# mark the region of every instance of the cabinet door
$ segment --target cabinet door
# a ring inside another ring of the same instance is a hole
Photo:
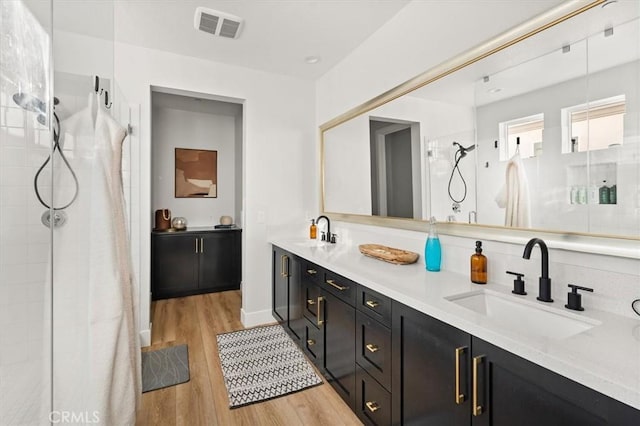
[[[292,338],[297,341],[301,340],[305,334],[305,318],[303,314],[304,305],[302,285],[300,270],[300,263],[297,257],[290,256],[288,270],[289,274],[288,281],[288,313],[287,328]]]
[[[239,272],[241,255],[240,248],[240,233],[236,231],[228,232],[215,232],[200,234],[200,265],[199,269],[200,275],[199,287],[203,290],[221,291],[223,290],[238,289],[240,284],[240,274]]]
[[[282,323],[288,322],[288,274],[287,270],[289,258],[289,254],[283,250],[277,247],[273,247],[272,294],[272,299],[273,313],[276,320]]]
[[[192,294],[198,290],[198,255],[199,247],[197,238],[194,234],[180,235],[154,235],[152,237],[152,296],[153,300]]]
[[[330,382],[339,394],[353,410],[355,403],[355,308],[342,301],[332,294],[323,291],[322,308],[325,332],[324,363],[324,368]]]
[[[472,365],[477,364],[475,381],[472,373],[472,387],[477,383],[478,398],[476,411],[472,418],[474,426],[492,425],[497,426],[517,425],[522,426],[555,426],[578,425],[583,426],[606,425],[640,425],[640,412],[549,370],[474,337]]]
[[[392,340],[393,344],[392,363],[392,406],[393,424],[418,425],[438,425],[445,426],[466,425],[470,423],[470,413],[468,373],[468,366],[470,351],[470,336],[466,333],[394,301],[392,307]]]

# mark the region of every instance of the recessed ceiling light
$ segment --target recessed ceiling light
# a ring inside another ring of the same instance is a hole
[[[321,60],[322,59],[318,56],[308,56],[306,57],[305,58],[305,62],[309,64],[315,64],[320,62]]]
[[[489,89],[488,92],[494,94],[499,92],[503,89],[499,88],[491,88],[493,89]]]

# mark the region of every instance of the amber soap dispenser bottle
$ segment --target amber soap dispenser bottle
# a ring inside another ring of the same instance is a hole
[[[471,278],[471,282],[478,284],[487,284],[487,258],[482,253],[482,241],[476,241],[475,254],[472,255],[470,260]]]
[[[317,237],[317,227],[315,223],[315,219],[311,219],[311,225],[309,231],[309,235],[310,239],[316,239]]]

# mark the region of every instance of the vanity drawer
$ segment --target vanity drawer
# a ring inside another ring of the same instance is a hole
[[[361,312],[357,312],[356,319],[356,363],[388,390],[391,390],[391,356],[392,352],[391,347],[391,333],[390,329]]]
[[[303,279],[313,282],[317,284],[320,284],[322,277],[323,273],[322,269],[318,266],[306,260],[302,259],[301,264],[300,262],[301,268],[301,275]]]
[[[356,414],[363,423],[367,425],[391,425],[391,394],[387,391],[374,379],[361,368],[356,367]]]
[[[305,319],[305,328],[303,346],[307,354],[318,368],[322,368],[322,360],[324,341],[323,329],[318,328],[311,322]]]
[[[386,296],[380,294],[363,286],[358,287],[357,306],[358,310],[366,313],[377,320],[390,327],[391,317],[391,299]]]
[[[320,294],[320,288],[316,285],[306,280],[302,280],[303,313],[304,317],[308,319],[312,324],[318,324],[318,310],[322,308],[319,302]]]
[[[321,285],[323,289],[325,289],[352,306],[355,306],[355,301],[358,288],[358,284],[344,277],[326,270],[324,276],[324,280]]]

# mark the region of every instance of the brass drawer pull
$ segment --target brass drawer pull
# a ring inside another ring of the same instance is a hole
[[[198,240],[199,239],[195,238],[195,252],[197,255],[198,251]]]
[[[462,404],[465,400],[465,395],[461,391],[461,370],[460,372],[461,366],[460,359],[461,355],[465,353],[468,347],[464,346],[463,347],[459,347],[455,349],[455,401],[458,405]]]
[[[317,325],[320,326],[325,322],[323,321],[325,320],[321,319],[321,313],[322,311],[321,302],[325,299],[321,296],[320,295],[317,299]]]
[[[478,386],[479,388],[478,380],[479,382],[478,375],[478,366],[482,363],[485,356],[481,355],[473,358],[473,405],[472,410],[473,416],[480,416],[483,412],[483,407],[478,404]]]
[[[285,277],[284,268],[285,259],[285,255],[281,255],[281,271],[280,273],[281,277]],[[197,245],[197,242],[196,243]]]
[[[312,299],[307,299],[307,305],[311,306],[316,304],[316,302]]]
[[[200,238],[200,253],[204,253],[204,247],[203,238]]]
[[[365,405],[372,413],[376,412],[380,407],[378,403],[374,401],[367,401]]]
[[[326,280],[326,283],[339,290],[339,291],[343,291],[348,289],[350,287],[345,286],[342,286],[336,283],[333,279],[328,279],[330,280]]]
[[[310,346],[311,346],[315,345],[316,341],[312,339],[308,339],[307,341],[307,345]]]
[[[365,303],[368,307],[373,308],[375,309],[378,305],[379,307],[379,302],[372,300],[367,300]]]
[[[377,345],[373,344],[367,344],[366,346],[367,350],[368,350],[372,353],[378,352],[379,348]]]
[[[313,269],[307,269],[307,273],[311,275],[313,275],[317,274],[317,271]]]

